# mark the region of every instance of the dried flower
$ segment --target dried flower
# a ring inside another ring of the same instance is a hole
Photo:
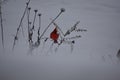
[[[35,12],[39,11],[37,10],[37,9],[33,11]]]
[[[41,16],[43,14],[39,13],[38,16]]]
[[[61,12],[65,12],[65,9],[63,8],[61,8]]]
[[[31,7],[29,7],[28,10],[31,10]]]
[[[74,44],[75,42],[73,39],[72,43]]]

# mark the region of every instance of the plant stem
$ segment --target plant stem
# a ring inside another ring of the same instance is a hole
[[[28,6],[30,2],[30,0],[26,3],[26,7],[23,14],[22,18],[21,18],[19,26],[18,26],[16,34],[14,39],[13,48],[14,51],[14,48],[16,40],[18,40],[18,33],[21,26],[22,28],[22,33],[23,31],[23,27],[21,25],[24,18],[26,12],[28,8]]]
[[[1,6],[2,2],[0,2],[0,18],[1,28],[1,32],[2,40],[3,50],[4,48],[4,37],[3,24],[2,13]]]
[[[38,33],[38,37],[40,35],[41,23],[41,14],[38,14],[39,18],[39,24]]]
[[[29,39],[30,29],[30,23],[29,18],[30,12],[30,8],[27,9],[27,14],[28,26],[28,41],[29,43]]]
[[[32,31],[33,29],[34,31],[34,25],[36,17],[37,11],[38,10],[34,10],[35,12],[33,23]]]

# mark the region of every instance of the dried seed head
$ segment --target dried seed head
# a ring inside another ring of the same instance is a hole
[[[76,41],[72,41],[73,45],[75,42]]]
[[[43,14],[39,13],[38,16],[41,16]]]
[[[28,5],[28,2],[26,2],[26,5]]]
[[[13,38],[16,40],[18,40],[18,37],[16,36]]]
[[[31,10],[31,7],[29,7],[28,10]]]
[[[61,8],[61,12],[65,12],[65,9],[63,8]]]
[[[37,10],[37,9],[33,11],[35,12],[39,11]]]

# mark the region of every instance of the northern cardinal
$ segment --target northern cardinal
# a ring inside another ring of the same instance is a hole
[[[56,27],[55,29],[51,32],[50,37],[53,41],[54,39],[54,43],[58,43],[58,41],[57,41],[59,37],[59,34],[57,33],[58,31]]]

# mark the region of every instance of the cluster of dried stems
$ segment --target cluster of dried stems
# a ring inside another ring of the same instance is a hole
[[[29,7],[30,0],[26,3],[26,6],[23,14],[21,18],[19,26],[18,26],[16,34],[14,38],[13,48],[14,50],[14,47],[16,43],[16,42],[18,39],[18,34],[20,30],[20,28],[21,28],[23,32],[23,27],[21,26],[25,15],[27,15],[28,33],[27,32],[28,39],[29,47],[31,50],[31,51],[36,48],[40,46],[41,40],[44,39],[44,43],[50,39],[49,37],[43,38],[45,37],[43,37],[45,33],[46,33],[48,29],[51,25],[52,24],[57,28],[60,36],[59,41],[59,43],[54,43],[53,41],[52,45],[53,47],[53,44],[58,44],[57,48],[56,49],[61,45],[61,44],[66,43],[71,45],[71,51],[73,48],[73,44],[75,43],[75,39],[82,37],[80,36],[82,35],[78,35],[71,37],[67,37],[67,35],[70,35],[73,31],[77,32],[88,31],[85,29],[78,29],[77,26],[80,22],[81,21],[76,22],[70,29],[65,32],[67,33],[63,33],[63,32],[60,28],[55,22],[56,18],[57,20],[59,16],[64,12],[65,12],[65,9],[63,8],[60,9],[60,11],[57,16],[53,19],[51,21],[42,33],[40,33],[41,25],[41,18],[42,14],[40,12],[39,14],[37,9],[35,10],[34,11],[34,16],[33,21],[30,21],[30,17],[31,7]],[[35,41],[33,41],[33,36],[35,29],[35,25],[36,19],[37,15],[39,19],[39,28],[37,30],[37,40]]]

